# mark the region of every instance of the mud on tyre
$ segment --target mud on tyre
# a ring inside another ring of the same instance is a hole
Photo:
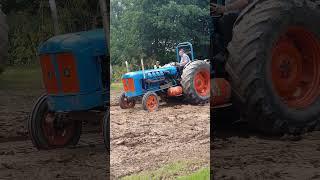
[[[43,94],[37,101],[30,116],[28,121],[28,125],[29,135],[34,145],[37,149],[49,149],[60,148],[68,146],[73,146],[77,144],[80,138],[81,133],[82,129],[82,121],[74,120],[68,120],[68,123],[61,127],[57,127],[53,124],[47,122],[48,116],[51,116],[49,110],[47,100],[47,96]]]
[[[237,20],[234,27],[232,40],[228,47],[229,55],[226,66],[235,96],[239,102],[238,106],[243,115],[248,119],[250,124],[263,132],[275,134],[284,133],[300,133],[311,130],[319,126],[320,110],[320,27],[318,21],[320,18],[320,7],[314,2],[310,0],[258,0],[254,5],[247,7]]]
[[[133,108],[135,105],[136,104],[135,100],[131,99],[131,100],[127,98],[124,92],[123,92],[120,97],[119,100],[119,105],[121,109],[126,109]]]
[[[104,143],[108,153],[110,149],[110,108],[109,106],[105,112],[105,114],[103,120],[103,133]]]
[[[192,62],[184,68],[181,78],[182,78],[181,83],[181,84],[183,88],[183,93],[187,101],[188,102],[192,104],[203,104],[208,102],[210,97],[210,64],[204,61],[199,60],[197,61]]]
[[[143,109],[149,112],[153,112],[157,110],[158,110],[159,104],[159,100],[158,95],[154,92],[149,91],[148,93],[147,91],[147,93],[143,95],[142,102]]]

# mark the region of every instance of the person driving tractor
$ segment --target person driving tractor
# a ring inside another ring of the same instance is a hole
[[[179,51],[179,55],[181,58],[179,65],[183,67],[188,63],[190,62],[190,57],[186,54],[184,49],[180,49]]]

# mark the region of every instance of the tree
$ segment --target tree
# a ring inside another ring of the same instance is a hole
[[[185,1],[179,0],[174,1],[172,0],[111,0],[111,45],[112,63],[120,65],[126,60],[138,65],[141,57],[147,60],[146,64],[153,63],[158,60],[163,64],[171,61],[175,61],[175,56],[174,49],[177,43],[186,41],[190,41],[194,44],[196,52],[200,52],[204,45],[209,46],[209,32],[208,28],[209,14],[209,1],[183,0]]]

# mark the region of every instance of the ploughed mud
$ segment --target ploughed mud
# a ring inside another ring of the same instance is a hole
[[[102,138],[96,134],[87,134],[82,136],[79,145],[73,148],[69,148],[46,151],[37,151],[32,145],[31,141],[13,141],[2,143],[0,145],[0,179],[106,179],[107,173],[107,158]]]
[[[260,133],[249,131],[245,124],[239,125],[229,125],[229,127],[219,127],[214,133],[214,141],[211,146],[212,168],[215,179],[270,179],[320,179],[320,132],[314,132],[302,135],[303,136],[290,136],[286,135],[281,137],[262,136]]]
[[[69,148],[46,151],[39,151],[34,148],[28,137],[27,126],[27,119],[35,101],[41,94],[41,90],[6,90],[0,89],[0,179],[107,179],[107,156],[102,137],[99,131],[99,120],[85,122],[83,133],[79,145],[73,148]]]
[[[111,112],[111,171],[112,177],[119,177],[144,171],[158,168],[169,163],[181,160],[190,160],[196,163],[199,162],[201,166],[209,166],[210,127],[209,121],[209,105],[199,106],[195,106],[179,103],[175,104],[171,104],[162,103],[157,112],[149,113],[143,110],[141,104],[137,104],[135,108],[123,110],[117,105],[119,93],[112,91]]]

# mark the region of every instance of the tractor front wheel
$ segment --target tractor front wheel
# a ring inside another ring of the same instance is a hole
[[[125,93],[122,93],[119,99],[119,104],[121,109],[127,109],[132,108],[134,107],[136,103],[135,100],[130,100],[126,97]]]
[[[110,108],[108,108],[105,113],[103,120],[103,129],[104,143],[108,153],[110,149]]]
[[[277,134],[289,133],[298,134],[315,129],[320,126],[320,24],[316,22],[320,19],[320,9],[316,2],[309,0],[303,0],[299,1],[291,0],[282,1],[274,0],[266,0],[264,1],[258,1],[255,6],[248,8],[242,17],[237,20],[234,28],[232,40],[228,48],[230,54],[226,66],[230,78],[233,91],[241,112],[249,121],[251,125],[266,133]]]
[[[143,109],[149,111],[147,112],[152,112],[157,110],[159,106],[159,99],[157,94],[153,92],[148,92],[143,96],[142,103]]]
[[[63,117],[58,117],[54,112],[50,112],[48,106],[47,99],[47,95],[42,95],[44,96],[40,97],[34,107],[28,122],[29,135],[35,147],[40,150],[43,149],[47,149],[62,148],[68,146],[73,146],[77,144],[80,138],[82,127],[82,121],[79,121],[63,119]]]

